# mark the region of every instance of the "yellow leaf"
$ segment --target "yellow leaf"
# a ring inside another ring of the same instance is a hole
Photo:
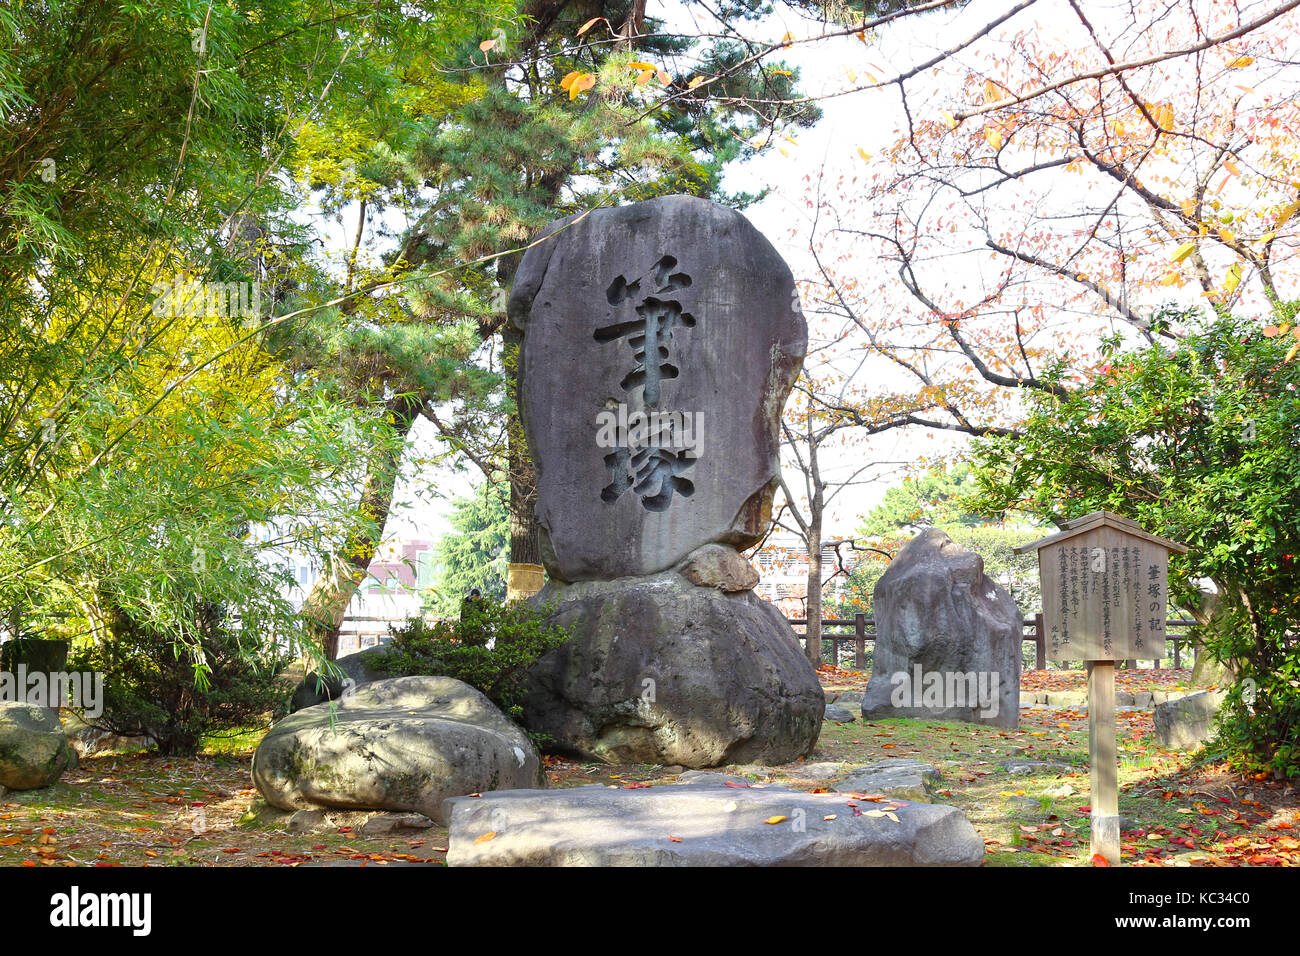
[[[994,126],[986,126],[984,130],[984,135],[987,142],[991,145],[994,150],[1000,150],[1003,144],[1003,137],[1000,129]]]
[[[1003,90],[997,83],[990,79],[985,81],[984,88],[984,94],[986,102],[991,103],[997,102],[1004,98]]]
[[[1290,349],[1287,354],[1284,361],[1288,363],[1293,360],[1300,348],[1300,340],[1298,340]]]
[[[644,70],[636,77],[636,82],[638,86],[645,86],[654,76],[654,70]]]
[[[474,842],[476,844],[483,844],[488,842],[495,838],[497,831],[490,831],[477,837]]]
[[[596,80],[595,74],[589,73],[579,73],[570,83],[568,90],[570,100],[574,100],[579,94],[587,91],[594,87]]]
[[[837,814],[828,814],[823,817],[823,821],[831,821],[837,818]]]
[[[1196,248],[1195,241],[1188,241],[1183,243],[1176,249],[1171,258],[1172,262],[1180,262],[1187,258]]]
[[[1300,200],[1296,200],[1284,208],[1281,212],[1274,226],[1280,226],[1286,222],[1300,210]]]
[[[1224,283],[1224,291],[1230,295],[1235,291],[1241,281],[1242,271],[1241,263],[1234,263],[1229,267]]]
[[[783,815],[776,815],[766,819],[764,822],[770,825],[777,824],[787,819],[787,817]]]
[[[483,40],[479,45],[479,49],[484,52],[488,52],[494,48],[496,44],[496,39]]]
[[[571,86],[580,74],[578,71],[572,71],[564,76],[560,82],[560,86],[561,90],[568,91]]]
[[[1229,159],[1224,162],[1225,168],[1235,176],[1240,176],[1240,168],[1233,160]]]
[[[1232,69],[1242,68],[1251,65],[1254,61],[1254,57],[1244,55],[1236,58],[1227,64],[1227,68]]]
[[[940,114],[947,126],[951,129],[956,129],[959,124],[951,112],[945,109],[941,109]]]
[[[782,38],[782,46],[789,46],[794,39],[794,35],[790,32],[786,32]]]
[[[688,82],[688,89],[693,89],[708,80],[706,76],[695,76]]]
[[[863,149],[860,145],[857,149],[859,156],[865,161],[870,161],[871,155]]]
[[[856,72],[852,70],[847,66],[844,66],[843,69],[846,76],[851,83],[856,82],[857,76]]]
[[[581,36],[590,29],[597,23],[605,19],[604,17],[595,17],[583,24],[578,30],[576,34],[577,36]]]
[[[629,69],[640,71],[648,70],[653,71],[657,69],[655,65],[648,63],[639,61],[628,64]]]
[[[1196,204],[1193,200],[1185,199],[1180,202],[1182,211],[1187,218],[1191,218],[1195,216]]]

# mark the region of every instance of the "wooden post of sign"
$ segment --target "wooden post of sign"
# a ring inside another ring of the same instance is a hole
[[[1117,777],[1118,773],[1115,706],[1115,661],[1088,661],[1087,668],[1089,711],[1091,856],[1101,855],[1113,866],[1119,864],[1119,822]]]
[[[1169,552],[1186,553],[1187,546],[1152,534],[1130,519],[1103,510],[1065,522],[1057,533],[1016,548],[1017,552],[1037,551],[1043,603],[1041,632],[1046,631],[1047,658],[1057,661],[1084,660],[1088,674],[1091,799],[1091,852],[1113,866],[1119,863],[1118,771],[1115,708],[1115,670],[1117,661],[1164,657],[1166,641],[1167,571]]]

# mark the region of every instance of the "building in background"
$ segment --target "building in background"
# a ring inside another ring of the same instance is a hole
[[[776,531],[750,557],[761,578],[754,591],[761,597],[776,606],[787,619],[803,619],[806,614],[806,606],[809,562],[804,544],[799,537],[790,532]],[[836,574],[841,557],[837,557],[836,541],[824,541],[822,547],[823,604],[828,608],[835,598],[837,584],[845,579],[845,574]],[[839,550],[846,570],[850,572],[865,555],[842,546]]]
[[[349,604],[340,634],[338,652],[340,656],[388,642],[390,627],[424,614],[425,597],[432,583],[435,567],[433,546],[428,540],[393,537],[382,542],[369,566],[367,575]],[[282,593],[299,610],[323,569],[305,556],[291,552],[286,556],[293,581]]]

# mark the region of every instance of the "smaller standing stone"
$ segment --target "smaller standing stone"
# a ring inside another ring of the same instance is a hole
[[[931,527],[916,537],[896,556],[874,589],[874,604],[877,627],[873,673],[862,699],[862,713],[866,720],[900,716],[934,720],[957,719],[1011,728],[1018,726],[1022,633],[1022,616],[1011,596],[984,573],[983,558],[951,541],[943,531]]]

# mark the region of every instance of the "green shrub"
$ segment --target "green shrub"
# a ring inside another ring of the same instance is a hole
[[[98,671],[104,675],[103,713],[97,717],[82,716],[91,727],[119,735],[151,737],[163,755],[191,755],[197,752],[204,734],[249,726],[286,712],[291,686],[278,676],[288,662],[288,654],[259,642],[241,642],[239,634],[228,626],[221,606],[202,600],[196,603],[189,644],[168,640],[123,613],[110,622],[107,637],[92,646],[75,651],[69,660],[69,670]]]
[[[376,658],[375,669],[393,676],[434,675],[457,678],[481,691],[508,716],[517,720],[522,712],[522,679],[525,671],[544,654],[568,641],[571,635],[566,630],[543,623],[554,608],[548,606],[536,611],[523,601],[505,602],[480,599],[464,602],[460,622],[440,621],[432,624],[416,618],[392,630],[393,639],[385,654]]]

